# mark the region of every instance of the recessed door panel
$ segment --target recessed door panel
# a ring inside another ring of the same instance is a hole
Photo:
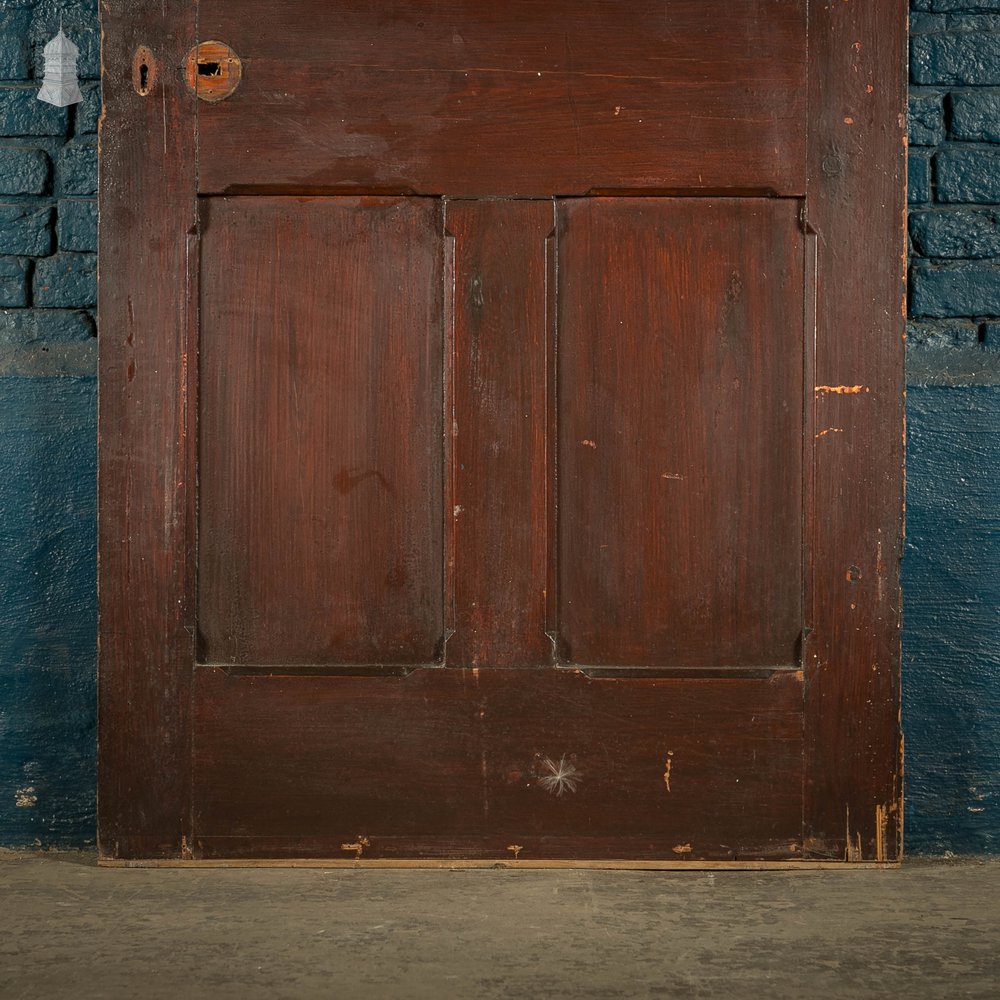
[[[442,209],[435,199],[353,198],[329,199],[239,198],[203,200],[202,218],[199,433],[198,626],[201,662],[248,665],[399,664],[431,663],[440,655],[442,636]]]

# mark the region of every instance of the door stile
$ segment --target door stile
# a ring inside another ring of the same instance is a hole
[[[812,526],[815,626],[805,664],[806,690],[805,853],[812,858],[886,862],[900,859],[902,822],[900,703],[900,590],[904,378],[901,346],[905,313],[905,41],[905,0],[886,3],[811,5],[807,214],[819,240],[814,398],[815,417],[814,516]],[[899,246],[902,264],[886,260],[885,248]]]
[[[99,131],[103,174],[116,180],[100,186],[99,527],[99,818],[98,841],[102,855],[113,859],[182,857],[190,846],[190,689],[194,655],[192,545],[194,433],[188,417],[197,303],[190,281],[191,247],[197,242],[197,101],[185,88],[178,68],[197,37],[197,5],[186,0],[167,0],[160,6],[115,0],[102,5],[104,113]],[[137,57],[146,65],[143,85],[131,80]]]

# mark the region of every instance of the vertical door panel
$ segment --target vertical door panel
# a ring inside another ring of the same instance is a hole
[[[526,201],[449,201],[445,220],[454,258],[450,480],[450,574],[454,615],[446,652],[448,666],[534,666],[550,663],[552,648],[545,629],[549,564],[548,491],[552,457],[549,453],[548,402],[551,246],[554,226],[554,203],[550,200]]]
[[[589,199],[562,203],[559,243],[558,385],[559,413],[559,632],[563,658],[579,664],[700,667],[793,665],[801,628],[803,261],[797,201],[749,199]]]
[[[236,198],[206,200],[203,215],[200,359],[199,630],[201,661],[242,664],[406,664],[431,662],[438,656],[443,629],[441,479],[442,282],[441,209],[436,200],[387,198],[335,199]]]

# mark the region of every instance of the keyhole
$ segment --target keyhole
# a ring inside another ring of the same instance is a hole
[[[206,77],[221,76],[221,66],[219,62],[211,61],[203,62],[199,61],[197,68],[198,75]]]
[[[139,95],[144,97],[148,95],[154,86],[156,74],[156,67],[152,52],[145,46],[140,46],[135,53],[133,61],[133,85],[135,90]]]

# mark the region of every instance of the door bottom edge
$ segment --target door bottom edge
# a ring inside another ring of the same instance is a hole
[[[287,858],[135,859],[99,858],[98,866],[104,868],[127,868],[224,869],[247,868],[336,869],[509,870],[658,870],[686,871],[719,870],[768,871],[813,870],[885,870],[901,868],[901,861],[858,861],[854,862],[806,859],[796,860],[698,860],[556,859],[513,860],[496,858],[466,859],[401,858],[383,859],[306,858],[298,859]]]

